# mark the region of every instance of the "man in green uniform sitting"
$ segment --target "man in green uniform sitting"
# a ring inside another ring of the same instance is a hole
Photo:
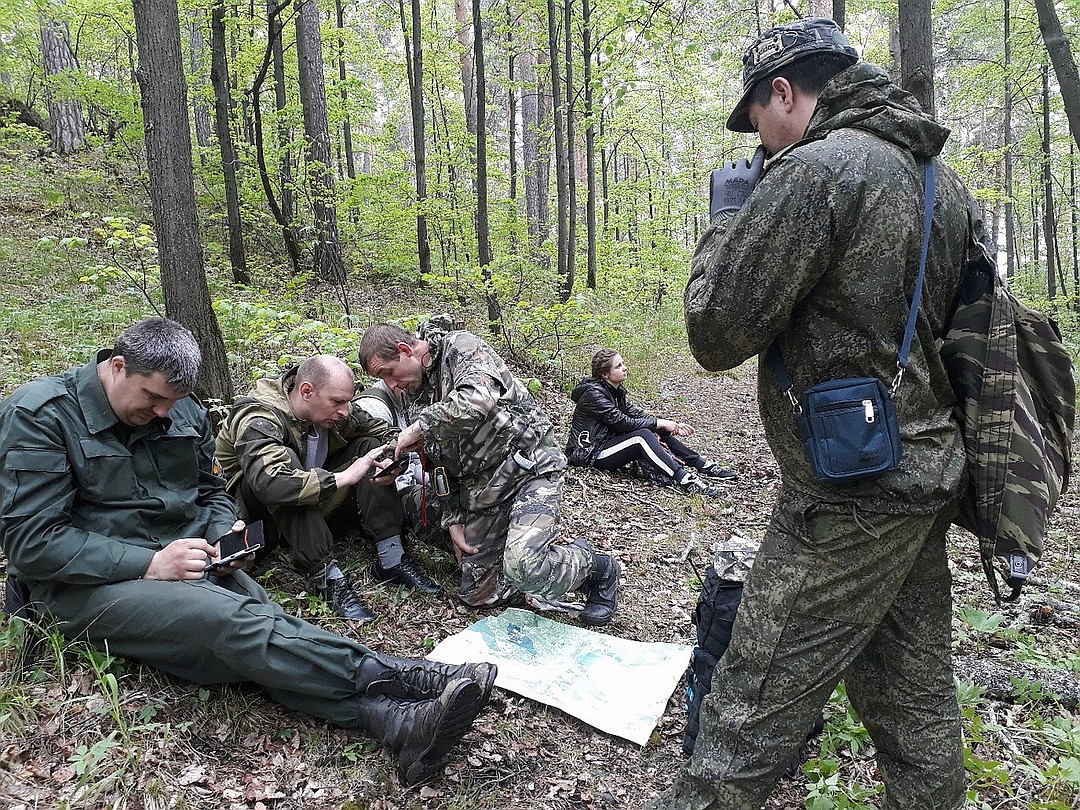
[[[362,729],[383,743],[395,758],[403,780],[411,786],[436,776],[447,753],[471,727],[493,686],[496,668],[488,664],[446,665],[389,657],[285,613],[235,562],[217,574],[206,574],[206,565],[220,555],[212,540],[244,526],[213,467],[213,439],[206,410],[189,393],[196,384],[201,357],[192,333],[174,321],[151,317],[122,332],[112,350],[105,349],[84,366],[25,384],[0,404],[0,536],[12,575],[25,585],[36,608],[54,617],[66,638],[81,639],[199,684],[255,682],[282,705],[345,727]]]
[[[287,370],[281,377],[259,379],[253,389],[234,404],[216,439],[216,455],[225,475],[227,491],[238,499],[248,520],[268,517],[290,548],[293,566],[307,577],[309,590],[323,596],[341,617],[362,622],[374,619],[333,557],[333,536],[326,520],[350,504],[360,533],[375,543],[378,559],[373,570],[380,579],[435,594],[441,590],[404,551],[401,532],[405,514],[391,481],[379,483],[370,478],[371,463],[397,434],[396,428],[370,416],[353,402],[356,387],[353,372],[342,359],[328,355],[316,355]]]

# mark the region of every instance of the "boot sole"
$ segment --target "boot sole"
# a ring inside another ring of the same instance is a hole
[[[428,782],[437,775],[447,754],[471,728],[473,723],[483,707],[481,699],[481,685],[470,679],[459,679],[448,685],[438,700],[445,703],[427,746],[402,774],[403,781],[410,787]]]
[[[481,702],[486,705],[490,698],[498,673],[498,667],[494,664],[488,662],[487,671],[487,676],[481,681],[476,681],[481,689]]]

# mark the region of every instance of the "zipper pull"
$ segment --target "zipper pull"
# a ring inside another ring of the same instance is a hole
[[[867,424],[871,424],[875,422],[875,417],[873,405],[873,401],[869,399],[864,399],[862,403],[864,410],[864,417]]]

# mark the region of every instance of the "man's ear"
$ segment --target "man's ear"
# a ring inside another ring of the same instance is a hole
[[[122,355],[115,355],[109,359],[109,366],[114,376],[118,376],[122,374],[126,374],[126,361]]]
[[[303,380],[296,387],[297,392],[304,398],[311,396],[315,389],[311,382],[308,380]]]
[[[404,342],[398,342],[397,347],[399,355],[404,354],[407,356],[412,357],[414,354],[414,347]]]
[[[775,100],[782,106],[785,112],[791,112],[795,105],[796,101],[796,89],[786,77],[778,76],[773,78],[771,85],[772,90],[775,96]]]

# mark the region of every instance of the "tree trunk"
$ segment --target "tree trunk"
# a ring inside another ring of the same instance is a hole
[[[280,155],[279,168],[280,211],[283,223],[290,228],[295,215],[294,205],[293,174],[293,165],[290,152],[292,136],[286,112],[287,102],[283,39],[284,31],[281,14],[289,0],[267,0],[268,34],[272,52],[273,66],[277,138]],[[257,109],[254,116],[259,117]]]
[[[85,125],[83,119],[82,105],[75,96],[71,75],[78,67],[71,48],[68,24],[63,21],[46,19],[43,15],[39,20],[40,41],[46,84],[46,94],[50,118],[49,122],[53,149],[59,154],[68,155],[80,149],[85,144]]]
[[[299,5],[296,20],[296,38],[299,84],[308,149],[307,162],[307,182],[311,193],[316,239],[314,261],[315,272],[319,279],[343,286],[345,279],[336,212],[334,175],[331,169],[330,144],[320,18],[317,0],[298,0]]]
[[[420,0],[411,0],[411,37],[404,9],[404,0],[399,0],[400,19],[403,34],[410,94],[417,209],[417,238],[419,267],[421,275],[429,275],[431,271],[430,249],[425,209],[427,193],[425,116],[423,90],[424,81]]]
[[[597,283],[596,157],[596,124],[594,118],[593,96],[591,26],[591,0],[582,0],[582,44],[584,75],[583,83],[584,87],[585,117],[587,122],[585,133],[587,194],[586,209],[587,249],[587,285],[589,289],[596,289]]]
[[[842,30],[845,28],[846,22],[846,0],[833,0],[832,5],[832,18]]]
[[[205,42],[202,22],[203,16],[202,9],[192,9],[189,13],[189,56],[190,72],[194,80],[192,91],[192,101],[196,138],[198,145],[202,148],[208,148],[212,141],[212,127],[210,113],[204,97],[203,89],[206,83],[205,60]]]
[[[475,47],[473,43],[474,37],[471,30],[475,25],[471,20],[470,0],[455,0],[455,12],[457,25],[456,34],[460,47],[460,58],[459,63],[463,92],[466,127],[469,134],[475,136],[477,132],[477,92],[474,77],[479,68],[474,66]]]
[[[898,4],[899,14],[900,60],[901,87],[911,93],[930,117],[935,117],[933,69],[933,49],[931,17],[932,5],[930,0],[907,0]]]
[[[222,338],[210,298],[198,229],[186,87],[181,49],[178,9],[175,0],[134,0],[133,7],[139,63],[136,75],[140,90],[152,208],[155,220],[160,269],[167,316],[181,322],[194,333],[203,356],[199,385],[199,394],[228,402],[234,397]]]
[[[536,53],[531,45],[523,48],[518,63],[519,70],[518,78],[522,88],[521,106],[522,128],[522,157],[524,178],[525,210],[530,241],[534,251],[538,251],[546,239],[546,225],[541,218],[541,196],[546,193],[546,186],[542,192],[541,179],[543,175],[541,164],[542,141],[545,136],[540,124],[540,99],[542,94],[536,70]]]
[[[342,126],[347,175],[351,179],[355,179],[356,174],[350,117],[348,109],[348,96],[346,82],[346,67],[343,31],[345,27],[344,22],[343,0],[335,0],[337,26],[339,34],[338,45],[338,73],[340,92],[343,109],[343,121]]]
[[[1014,220],[1014,141],[1012,128],[1013,96],[1011,73],[1012,66],[1011,53],[1011,0],[1004,0],[1004,72],[1005,76],[1004,93],[1004,113],[1003,118],[1005,155],[1004,160],[1005,203],[1004,207],[1006,264],[1007,268],[1006,277],[1010,279],[1014,276],[1016,260],[1016,246]]]
[[[1080,144],[1080,75],[1072,54],[1069,39],[1064,35],[1059,17],[1052,0],[1035,0],[1040,30],[1055,72],[1073,141]]]
[[[506,16],[507,82],[508,117],[509,190],[509,200],[516,202],[518,198],[517,185],[518,181],[517,158],[517,141],[518,109],[517,100],[519,91],[515,84],[515,45],[513,33],[513,20],[510,2],[507,0],[505,7]],[[513,237],[516,245],[516,230]]]
[[[565,273],[562,278],[562,289],[561,300],[566,303],[572,295],[575,281],[576,263],[576,147],[573,106],[573,53],[572,44],[573,0],[565,0],[564,11],[564,31],[565,37],[564,54],[566,75],[565,80],[565,124],[566,136],[565,145],[566,187],[567,205],[566,254]]]
[[[500,311],[498,300],[491,286],[491,264],[493,259],[490,238],[488,206],[486,88],[481,0],[472,0],[472,19],[476,98],[475,110],[476,126],[476,230],[479,266],[485,285],[489,327],[493,333],[499,331]]]
[[[1010,702],[1016,702],[1018,690],[1017,681],[1025,682],[1037,688],[1042,700],[1049,700],[1054,694],[1060,699],[1063,706],[1071,711],[1075,711],[1080,703],[1080,686],[1075,677],[1063,670],[1037,667],[1021,663],[1009,662],[1007,666],[994,661],[962,656],[954,661],[954,672],[959,681],[971,683],[983,689],[983,697]],[[1027,692],[1029,696],[1037,694],[1029,687]]]
[[[559,22],[556,15],[556,8],[554,0],[547,0],[548,20],[548,53],[554,117],[554,145],[556,169],[557,199],[557,238],[556,245],[558,277],[560,281],[560,294],[566,290],[567,261],[568,251],[567,173],[563,115],[563,107],[560,76]]]
[[[1042,65],[1043,107],[1042,175],[1044,195],[1044,227],[1045,251],[1047,259],[1047,290],[1049,299],[1053,300],[1057,296],[1055,263],[1056,253],[1055,244],[1056,236],[1051,158],[1049,91],[1049,66]]]
[[[212,55],[211,78],[215,96],[215,127],[218,141],[225,187],[230,263],[234,283],[247,285],[251,282],[247,269],[242,229],[237,181],[238,159],[232,138],[231,125],[232,104],[228,81],[228,70],[225,45],[225,8],[223,0],[217,0],[213,9],[211,19],[211,45]]]

